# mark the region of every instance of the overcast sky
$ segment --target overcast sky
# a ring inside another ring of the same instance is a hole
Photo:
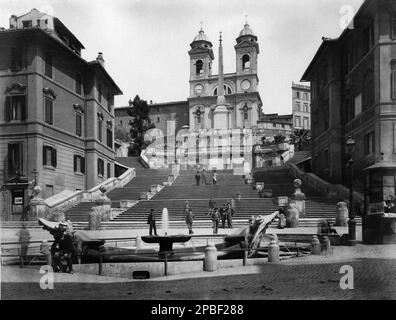
[[[291,83],[299,80],[320,45],[322,36],[331,37],[338,37],[342,31],[339,20],[346,16],[339,11],[344,6],[351,6],[356,12],[364,0],[94,0],[0,0],[0,26],[8,28],[8,20],[11,14],[21,15],[35,8],[49,13],[59,18],[85,46],[82,55],[88,61],[95,59],[99,51],[103,52],[107,70],[125,94],[116,98],[115,103],[116,107],[127,105],[128,100],[138,94],[144,99],[156,102],[165,102],[187,99],[189,92],[189,45],[200,28],[200,21],[203,21],[203,29],[213,44],[215,55],[215,73],[217,73],[218,53],[218,32],[223,31],[224,61],[224,69],[226,73],[235,71],[235,40],[243,26],[247,14],[250,26],[258,37],[260,52],[258,58],[259,88],[265,113],[291,113]]]

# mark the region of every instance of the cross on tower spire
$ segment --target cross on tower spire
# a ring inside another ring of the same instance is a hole
[[[245,15],[245,24],[247,25],[248,24],[248,20],[247,19],[248,15],[246,13]]]
[[[203,31],[203,21],[200,21],[200,31]]]

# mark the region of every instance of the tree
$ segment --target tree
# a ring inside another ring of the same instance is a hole
[[[123,142],[130,142],[130,140],[129,133],[122,127],[117,126],[115,129],[115,139],[117,139]]]
[[[290,136],[290,143],[295,145],[298,151],[305,149],[303,148],[311,144],[311,134],[310,130],[302,129],[294,129],[291,135]]]
[[[128,115],[132,117],[130,124],[131,125],[130,134],[132,145],[132,149],[131,151],[133,155],[140,155],[144,145],[144,136],[147,130],[156,127],[151,122],[149,117],[150,107],[145,100],[140,99],[140,98],[137,94],[133,101],[129,100],[129,107],[127,110]]]

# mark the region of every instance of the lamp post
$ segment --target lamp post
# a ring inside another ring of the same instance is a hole
[[[345,144],[345,152],[350,158],[348,162],[349,170],[349,210],[348,233],[348,242],[351,247],[357,244],[356,237],[356,224],[353,203],[353,156],[355,149],[356,142],[352,137],[348,137]]]

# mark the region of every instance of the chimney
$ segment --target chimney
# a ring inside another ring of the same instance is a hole
[[[9,20],[9,25],[10,29],[15,28],[17,28],[17,16],[15,15],[11,15],[10,19]]]
[[[104,64],[105,62],[103,57],[103,53],[102,52],[98,52],[98,57],[97,55],[96,61],[98,61],[104,68]]]

